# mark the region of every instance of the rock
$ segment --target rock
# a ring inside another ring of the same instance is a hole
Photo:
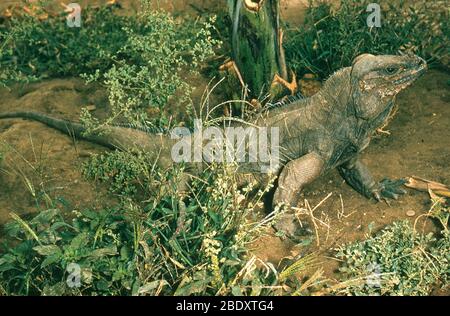
[[[406,213],[406,214],[408,217],[412,217],[415,216],[415,211],[411,210],[408,210]]]

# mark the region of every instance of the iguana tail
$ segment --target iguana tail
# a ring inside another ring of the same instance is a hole
[[[24,111],[18,112],[0,113],[0,119],[16,118],[20,118],[27,119],[40,122],[48,126],[58,130],[68,135],[77,137],[78,138],[85,138],[84,133],[86,130],[81,124],[73,122],[67,120],[57,119],[46,115],[41,113]],[[109,142],[100,143],[100,144],[111,148]],[[93,142],[98,143],[95,139],[86,139]]]
[[[127,150],[139,149],[149,152],[154,152],[162,158],[170,159],[171,139],[166,136],[157,134],[151,134],[130,128],[111,126],[101,128],[94,134],[85,134],[86,128],[81,124],[67,120],[59,119],[40,113],[28,111],[20,111],[18,112],[0,113],[0,119],[22,118],[40,122],[67,135],[86,140],[112,149]]]

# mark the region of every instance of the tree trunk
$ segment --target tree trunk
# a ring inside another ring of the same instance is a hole
[[[296,88],[295,82],[295,78],[290,78],[287,70],[282,42],[282,31],[280,27],[279,4],[279,0],[228,0],[229,11],[232,19],[232,56],[239,79],[246,89],[246,94],[249,99],[257,99],[270,93],[270,100],[277,99],[289,92],[294,94]],[[288,80],[292,80],[295,87],[289,86]]]

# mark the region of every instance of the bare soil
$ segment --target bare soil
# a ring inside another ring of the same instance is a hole
[[[0,224],[4,224],[9,218],[9,213],[14,212],[20,215],[24,215],[41,210],[46,207],[45,203],[37,203],[43,200],[43,192],[47,193],[53,200],[61,200],[62,206],[68,209],[76,209],[90,205],[103,205],[113,198],[101,195],[97,185],[84,180],[80,173],[81,161],[92,153],[98,153],[105,149],[86,142],[76,142],[69,137],[65,137],[57,131],[44,127],[38,123],[29,121],[5,120],[0,123],[0,145],[6,153],[4,162],[0,170]],[[96,104],[100,110],[107,100],[103,98],[103,92],[97,93],[86,86],[82,81],[75,79],[66,80],[56,79],[40,83],[23,86],[17,85],[10,89],[2,88],[0,94],[0,112],[24,109],[38,111],[74,120],[78,120],[81,107],[90,104]]]

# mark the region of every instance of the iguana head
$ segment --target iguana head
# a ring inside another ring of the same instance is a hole
[[[354,59],[351,71],[351,92],[353,104],[355,111],[357,117],[366,120],[374,119],[384,112],[389,111],[392,106],[395,96],[402,90],[410,85],[426,70],[427,65],[424,59],[414,55],[379,55],[363,54]]]

